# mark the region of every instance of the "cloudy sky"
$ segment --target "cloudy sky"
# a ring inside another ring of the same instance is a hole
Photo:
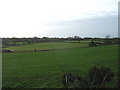
[[[73,36],[77,35],[81,37],[106,37],[104,36],[108,34],[112,37],[114,37],[118,36],[118,1],[120,0],[0,0],[0,37],[35,37],[33,36],[41,37],[45,36],[50,37],[66,37]]]

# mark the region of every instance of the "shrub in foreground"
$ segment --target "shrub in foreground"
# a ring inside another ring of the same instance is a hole
[[[89,72],[86,78],[82,78],[81,76],[75,75],[71,73],[65,73],[63,77],[63,84],[65,88],[105,88],[107,83],[111,81],[113,79],[114,75],[114,74],[111,70],[110,68],[106,67],[95,66],[91,68],[90,67]]]
[[[112,72],[110,68],[106,67],[102,67],[98,66],[99,67],[95,66],[93,67],[89,70],[88,77],[89,86],[92,88],[95,87],[93,88],[98,87],[106,87],[106,83],[110,82],[113,78],[114,77],[114,73]]]
[[[83,78],[77,75],[75,75],[71,73],[66,73],[65,75],[64,73],[63,80],[63,84],[65,88],[83,88],[87,87],[87,84]]]

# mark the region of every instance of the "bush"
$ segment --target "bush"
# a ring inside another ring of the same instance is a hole
[[[81,78],[81,77],[77,75],[73,75],[72,73],[66,73],[65,75],[64,73],[63,80],[63,84],[65,88],[81,88],[85,87],[85,84],[83,78]]]
[[[95,66],[91,68],[90,68],[89,72],[86,78],[83,78],[77,75],[73,75],[72,73],[68,73],[64,74],[63,79],[63,84],[65,88],[101,88],[106,87],[106,83],[110,82],[113,78],[114,77],[114,73],[109,69],[111,68],[105,67],[99,67]]]
[[[89,45],[87,46],[92,47],[97,46],[95,42],[93,41],[89,42]]]
[[[114,73],[109,69],[111,68],[105,67],[99,67],[96,66],[92,67],[89,71],[88,76],[88,80],[90,87],[105,87],[105,83],[108,82],[109,82],[113,79],[114,75]]]

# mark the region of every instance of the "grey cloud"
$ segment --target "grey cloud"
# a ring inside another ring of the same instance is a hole
[[[66,22],[59,22],[51,24],[54,27],[55,26],[59,28],[55,28],[53,29],[54,35],[56,35],[65,37],[69,36],[78,35],[82,37],[88,36],[95,37],[105,37],[106,34],[108,34],[113,37],[119,36],[118,35],[118,19],[117,15],[110,15],[102,17],[95,18],[97,17],[93,18],[84,20],[78,20]]]

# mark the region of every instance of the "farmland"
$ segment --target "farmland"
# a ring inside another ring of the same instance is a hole
[[[115,74],[114,80],[111,82],[110,82],[108,86],[111,87],[117,87],[118,75],[117,76],[118,72],[118,45],[110,45],[95,47],[87,47],[87,44],[85,43],[73,43],[51,42],[48,42],[44,43],[39,43],[30,45],[9,47],[7,48],[20,52],[18,51],[29,50],[33,50],[35,49],[40,50],[57,49],[66,48],[64,49],[60,50],[56,50],[43,52],[31,52],[21,53],[23,52],[17,53],[18,52],[10,53],[3,53],[3,88],[63,88],[62,81],[63,74],[66,72],[71,72],[77,74],[78,74],[84,77],[87,75],[89,68],[95,65],[102,65],[110,68]],[[86,48],[81,48],[81,47],[85,47]],[[65,49],[67,48],[71,48],[69,49]]]
[[[11,49],[9,50],[19,51],[17,52],[22,51],[26,51],[39,50],[50,50],[59,49],[70,48],[81,47],[85,47],[89,45],[86,43],[72,43],[58,42],[46,42],[44,43],[37,43],[23,46],[14,46],[6,48],[4,49]]]

